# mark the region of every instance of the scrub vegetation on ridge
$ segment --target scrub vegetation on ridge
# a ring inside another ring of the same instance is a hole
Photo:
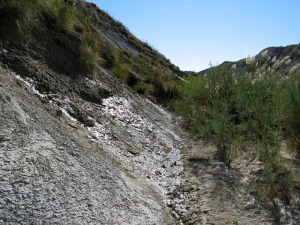
[[[103,18],[107,27],[114,20],[105,13],[99,10],[97,15],[91,16],[78,5],[76,1],[50,0],[3,0],[0,4],[0,26],[1,30],[0,35],[9,39],[17,37],[25,43],[32,39],[37,39],[41,33],[48,33],[47,38],[53,38],[60,45],[64,45],[69,54],[76,59],[81,68],[77,69],[75,73],[82,74],[94,74],[100,66],[108,69],[117,76],[138,92],[147,96],[154,101],[157,101],[163,104],[167,103],[176,93],[176,84],[178,79],[175,73],[179,71],[174,66],[147,43],[138,42],[121,23],[118,23],[118,32],[122,32],[123,36],[135,44],[136,48],[144,51],[145,55],[141,57],[134,55],[128,50],[116,48],[97,30],[95,24],[99,22],[99,17]],[[68,37],[70,44],[65,44],[65,38],[57,38],[60,34]],[[91,8],[95,8],[95,4],[85,3]]]

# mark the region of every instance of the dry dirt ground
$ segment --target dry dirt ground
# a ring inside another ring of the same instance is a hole
[[[181,187],[177,189],[177,195],[184,195],[187,212],[182,218],[183,224],[213,224],[217,225],[230,224],[256,225],[265,224],[300,224],[300,215],[295,203],[293,208],[284,205],[278,200],[275,205],[262,201],[256,195],[250,187],[250,182],[256,178],[261,166],[254,152],[249,152],[242,154],[233,162],[230,169],[222,162],[216,161],[216,148],[213,146],[206,145],[201,141],[194,140],[187,138],[186,147],[183,152],[184,170],[182,177],[183,183]],[[287,159],[287,165],[293,167],[294,173],[299,173],[299,161],[297,166],[295,160]],[[291,197],[296,201],[297,195]],[[294,162],[293,166],[290,162]]]

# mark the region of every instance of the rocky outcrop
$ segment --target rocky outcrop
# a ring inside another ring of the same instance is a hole
[[[107,148],[106,142],[107,136],[91,137],[92,133],[87,128],[72,120],[65,113],[59,114],[55,106],[41,101],[40,96],[33,92],[27,84],[21,81],[10,71],[0,68],[0,103],[1,113],[0,122],[1,126],[0,143],[0,223],[9,224],[19,223],[24,224],[32,223],[37,224],[51,223],[68,224],[173,224],[172,219],[162,200],[161,195],[146,177],[135,174],[119,161],[114,159]],[[135,156],[126,151],[119,154],[129,154],[128,159]],[[114,136],[116,143],[118,140],[118,135]],[[139,152],[146,151],[139,148]],[[131,142],[129,138],[126,142]]]
[[[114,75],[101,64],[95,66],[93,72],[88,73],[78,61],[77,51],[83,37],[74,32],[59,32],[44,27],[35,29],[31,36],[14,35],[7,30],[1,30],[0,45],[0,107],[1,111],[0,128],[0,223],[69,224],[177,224],[171,215],[185,212],[184,207],[173,202],[169,195],[180,182],[181,165],[179,161],[182,142],[178,135],[172,115],[165,110],[139,95]],[[81,1],[74,1],[74,3],[89,7],[95,11],[95,6]],[[166,203],[177,206],[176,212],[168,208]],[[155,55],[159,53],[151,52]]]
[[[296,45],[291,45],[283,47],[270,47],[265,49],[260,52],[255,56],[250,56],[244,59],[234,62],[229,62],[227,61],[223,63],[216,67],[222,69],[226,70],[230,69],[233,71],[243,74],[250,71],[254,71],[255,69],[259,69],[263,72],[267,72],[271,71],[278,72],[284,75],[294,73],[299,72],[300,66],[299,62],[300,58],[300,44]],[[199,75],[203,75],[208,73],[210,69],[198,72]]]
[[[48,51],[48,45],[34,40],[28,40],[26,48],[20,40],[13,41],[0,41],[0,82],[1,130],[0,136],[1,172],[1,202],[0,223],[27,223],[100,224],[175,224],[164,202],[171,202],[167,195],[180,181],[181,164],[173,163],[180,159],[179,151],[181,141],[177,134],[173,118],[168,112],[139,95],[108,71],[100,67],[92,74],[81,74],[74,65],[70,73],[63,73],[71,65],[69,60],[66,68],[61,64],[57,67],[48,61],[53,51]],[[67,57],[67,50],[60,45],[54,56],[60,52],[63,57]]]

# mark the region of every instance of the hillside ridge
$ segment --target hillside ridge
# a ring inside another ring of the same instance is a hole
[[[291,45],[278,47],[269,47],[264,49],[254,56],[250,56],[246,58],[236,61],[226,61],[212,68],[217,68],[236,71],[241,74],[245,73],[252,70],[252,71],[256,68],[265,69],[263,70],[278,72],[278,73],[289,74],[299,72],[300,68],[300,44]],[[197,73],[197,74],[202,75],[208,73],[210,69],[206,69]]]

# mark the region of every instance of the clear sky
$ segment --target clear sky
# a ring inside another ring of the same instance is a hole
[[[267,47],[274,46],[284,46],[292,44],[298,44],[300,41],[300,0],[87,0],[95,3],[102,9],[106,11],[113,17],[121,22],[139,39],[146,41],[183,70],[188,70],[199,71],[208,67],[210,62],[214,65],[222,63],[224,61],[235,61],[246,57],[255,55],[260,51]]]

